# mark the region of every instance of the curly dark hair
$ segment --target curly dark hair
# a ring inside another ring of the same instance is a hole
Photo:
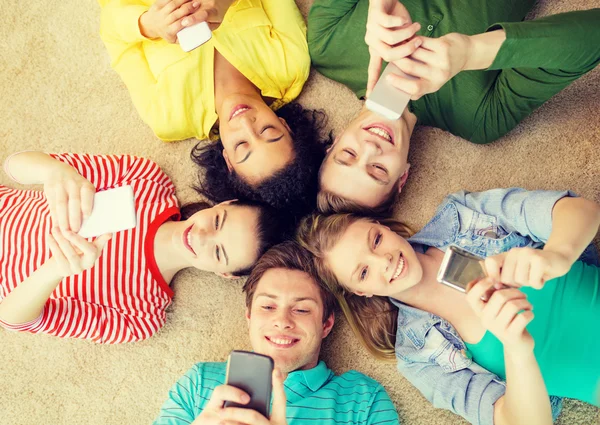
[[[256,255],[257,260],[271,247],[291,237],[294,231],[294,222],[272,207],[257,202],[249,201],[238,201],[232,201],[232,205],[243,207],[255,208],[259,211],[256,231],[258,238],[258,249]],[[180,210],[182,220],[186,220],[199,211],[213,207],[208,202],[195,202],[189,204],[183,205]],[[231,273],[236,276],[244,276],[249,275],[253,268],[254,264],[250,266]]]
[[[244,181],[234,171],[230,172],[222,155],[223,147],[221,140],[209,143],[198,143],[191,152],[191,158],[202,170],[199,174],[199,183],[193,188],[209,200],[216,203],[231,199],[241,199],[262,202],[296,217],[302,216],[315,208],[318,189],[318,171],[325,154],[326,146],[332,143],[331,131],[323,138],[319,137],[326,124],[326,117],[323,111],[305,109],[297,103],[291,103],[276,111],[277,116],[285,119],[291,130],[295,157],[286,167],[254,186]]]

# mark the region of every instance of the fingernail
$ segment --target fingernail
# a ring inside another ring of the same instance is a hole
[[[197,2],[195,2],[191,5],[195,8],[198,7],[199,3]]]
[[[244,403],[248,403],[250,401],[250,397],[248,395],[244,395],[241,397],[241,401]]]
[[[186,18],[182,20],[182,24],[183,26],[187,26],[189,22],[190,21]]]
[[[418,48],[422,43],[423,42],[419,39],[415,41],[415,47],[417,47]]]

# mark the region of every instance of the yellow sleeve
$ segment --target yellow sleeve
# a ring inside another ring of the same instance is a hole
[[[282,49],[285,54],[286,68],[294,78],[283,98],[274,102],[273,106],[275,110],[298,97],[310,73],[310,58],[307,41],[307,29],[306,24],[294,0],[262,0],[262,5],[264,10],[272,24],[272,29],[277,35],[282,45]]]
[[[100,30],[100,35],[106,47],[111,58],[111,65],[121,78],[127,87],[135,107],[144,122],[150,126],[157,135],[161,133],[160,129],[168,127],[163,102],[160,102],[157,90],[157,82],[150,68],[141,43],[147,40],[140,32],[138,22],[139,18],[150,6],[147,2],[126,0],[101,0],[102,8]]]

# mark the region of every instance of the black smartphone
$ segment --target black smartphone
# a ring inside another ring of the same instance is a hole
[[[226,407],[236,407],[247,408],[255,410],[269,419],[272,384],[272,375],[274,364],[272,357],[251,352],[235,350],[230,353],[228,359],[226,373],[226,384],[236,387],[246,392],[250,397],[250,402],[245,405],[227,401],[224,405]]]
[[[487,276],[483,262],[484,258],[472,254],[456,246],[450,246],[447,250],[442,261],[437,277],[438,282],[445,284],[462,292],[466,292],[467,285],[474,280],[483,278]]]

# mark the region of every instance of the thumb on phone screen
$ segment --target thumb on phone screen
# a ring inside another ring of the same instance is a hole
[[[284,386],[284,382],[285,378],[282,372],[278,368],[274,368],[272,376],[273,390],[273,398],[270,421],[271,425],[287,425],[286,414],[286,396]]]

